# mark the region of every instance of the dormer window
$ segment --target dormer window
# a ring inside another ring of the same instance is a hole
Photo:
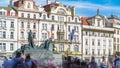
[[[97,22],[98,26],[100,26],[100,20],[99,19],[97,20],[98,24]]]
[[[75,23],[77,23],[77,18],[75,18]]]
[[[70,22],[70,17],[68,17],[68,22]]]
[[[30,3],[28,3],[27,8],[30,8]]]
[[[46,15],[44,13],[43,17],[44,21],[46,19]]]

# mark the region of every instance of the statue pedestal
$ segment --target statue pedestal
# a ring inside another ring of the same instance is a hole
[[[34,50],[30,49],[32,50],[26,50],[25,49],[24,54],[31,54],[31,58],[37,60],[38,61],[38,65],[41,67],[56,66],[61,67],[62,65],[62,55],[57,53],[52,52],[54,51],[49,51],[45,49],[38,49],[40,50],[36,49],[37,50],[33,49]],[[51,68],[53,67],[49,67]]]

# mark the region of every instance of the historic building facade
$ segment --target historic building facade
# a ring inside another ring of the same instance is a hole
[[[120,21],[118,17],[114,15],[110,15],[112,16],[108,17],[109,21],[110,21],[114,24],[113,25],[115,31],[114,36],[114,53],[120,51]]]
[[[96,60],[99,61],[101,60],[102,56],[105,56],[106,58],[106,60],[109,55],[113,55],[113,41],[114,33],[114,29],[112,24],[107,18],[100,15],[99,16],[99,11],[98,9],[97,15],[93,17],[88,18],[82,17],[83,28],[82,32],[83,34],[82,38],[83,36],[83,48],[82,46],[83,50],[83,57],[86,59],[90,59],[91,55],[92,56],[96,57]]]
[[[23,45],[26,44],[28,44],[28,33],[31,29],[33,33],[33,35],[34,41],[37,46],[39,43],[39,22],[40,24],[39,20],[40,22],[39,16],[40,18],[39,14],[39,10],[37,6],[36,6],[34,1],[32,0],[19,0],[17,1],[11,3],[13,3],[12,7],[17,10],[18,16],[18,20],[17,24],[19,25],[17,25],[18,31],[17,29],[18,33],[17,32],[18,36],[18,41],[17,39],[19,48]]]
[[[28,42],[28,33],[31,29],[32,30],[35,44],[38,45],[39,45],[45,41],[45,40],[50,38],[54,41],[55,45],[55,50],[61,53],[66,56],[67,55],[73,55],[80,56],[81,54],[81,48],[82,44],[81,39],[81,23],[80,18],[79,16],[75,14],[75,8],[70,6],[68,6],[68,7],[58,2],[53,2],[52,4],[51,0],[47,0],[47,4],[44,6],[37,6],[33,0],[20,0],[16,1],[12,0],[10,2],[10,6],[16,10],[17,10],[17,26],[16,24],[17,30],[17,45],[19,49],[22,45],[29,43]],[[73,36],[74,36],[73,39],[71,39],[69,38]]]
[[[55,50],[59,51],[60,52],[65,55],[70,55],[68,54],[73,55],[80,56],[81,54],[81,45],[82,47],[81,38],[81,23],[80,18],[79,16],[75,14],[75,8],[73,7],[68,6],[70,7],[68,7],[62,4],[57,2],[51,3],[50,0],[49,0],[48,4],[44,6],[43,5],[44,11],[42,14],[40,22],[40,26],[42,26],[42,28],[40,28],[41,36],[42,41],[43,41],[48,38],[50,38],[48,37],[52,38],[55,44]],[[70,37],[70,36],[72,32],[73,29],[74,31],[74,35],[73,35],[74,37],[71,42]]]
[[[0,7],[0,56],[4,55],[9,56],[10,55],[18,48],[17,43],[18,38],[17,31],[17,14],[16,10],[12,9],[14,8],[8,7]]]

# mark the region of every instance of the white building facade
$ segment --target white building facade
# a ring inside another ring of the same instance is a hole
[[[96,57],[96,61],[100,61],[102,58],[102,56],[106,57],[106,59],[107,59],[109,55],[113,55],[113,42],[114,32],[114,28],[112,27],[112,23],[109,22],[108,19],[98,14],[99,15],[93,16],[95,17],[86,18],[82,18],[83,28],[83,37],[82,35],[83,39],[83,56],[85,59],[89,59],[93,56]]]
[[[55,44],[55,50],[60,52],[61,53],[65,55],[67,54],[68,56],[68,51],[69,49],[69,54],[75,56],[73,55],[80,56],[81,54],[81,48],[82,44],[81,39],[81,23],[80,18],[79,16],[75,14],[75,8],[70,6],[68,7],[60,3],[56,2],[52,3],[51,0],[47,0],[47,5],[43,6],[37,6],[33,0],[19,0],[14,2],[12,1],[11,0],[12,7],[17,10],[18,16],[17,32],[18,38],[17,43],[18,41],[18,48],[25,44],[28,44],[28,33],[31,29],[32,30],[35,44],[38,45],[39,45],[45,41],[46,40],[50,38],[52,38]],[[74,37],[72,41],[70,41],[70,35],[72,31],[73,29],[74,31]]]
[[[6,7],[0,7],[0,55],[3,56],[1,55],[9,56],[16,50],[18,49],[17,42],[18,38],[17,31],[17,15],[16,10],[12,9],[14,8]]]
[[[120,50],[120,21],[117,16],[113,15],[112,14],[109,18],[108,16],[109,22],[110,20],[113,24],[114,30],[115,30],[114,37],[114,53],[117,52],[119,52]]]

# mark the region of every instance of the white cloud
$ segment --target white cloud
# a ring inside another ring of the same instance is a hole
[[[75,6],[75,8],[79,8],[79,9],[83,8],[88,9],[95,10],[99,8],[102,10],[120,10],[120,7],[110,6],[108,6],[102,5],[89,3],[85,2],[87,3],[83,2],[73,2],[75,3],[70,4],[72,3],[65,3],[67,4]]]

